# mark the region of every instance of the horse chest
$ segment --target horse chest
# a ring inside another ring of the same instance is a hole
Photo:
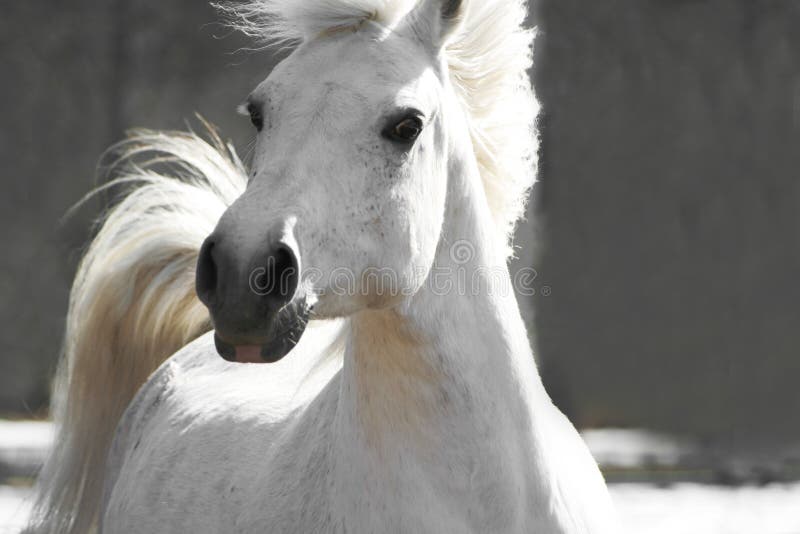
[[[317,403],[307,407],[295,419],[263,425],[245,421],[231,422],[223,417],[196,418],[203,408],[186,411],[184,404],[159,393],[141,404],[141,418],[132,425],[105,512],[104,533],[123,533],[137,531],[160,532],[358,532],[389,531],[418,532],[487,531],[511,531],[521,505],[515,483],[497,479],[498,473],[513,479],[511,466],[498,455],[495,461],[476,461],[476,442],[449,449],[430,443],[431,447],[421,451],[399,441],[379,454],[351,442],[340,442],[345,448],[335,449],[333,431],[335,398],[326,399],[324,392]],[[335,379],[329,391],[339,391]]]

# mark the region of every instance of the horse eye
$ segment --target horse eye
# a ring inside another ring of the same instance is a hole
[[[399,121],[393,124],[383,132],[383,136],[392,141],[403,143],[410,143],[416,140],[420,134],[423,128],[423,123],[419,116],[415,115],[407,115]]]
[[[260,132],[263,127],[263,117],[260,109],[256,106],[252,104],[248,106],[248,112],[252,123],[255,128]]]

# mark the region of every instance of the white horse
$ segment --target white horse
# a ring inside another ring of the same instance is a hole
[[[614,531],[611,505],[602,476],[574,428],[552,404],[538,376],[506,268],[509,238],[533,178],[535,103],[527,77],[532,33],[521,28],[526,12],[523,0],[257,0],[233,10],[245,32],[297,43],[295,50],[248,97],[247,108],[258,133],[249,178],[230,148],[189,134],[140,133],[121,148],[127,158],[155,150],[154,160],[129,168],[130,194],[110,212],[82,264],[72,292],[65,356],[57,392],[59,441],[42,474],[32,532],[87,532],[97,523],[103,532],[482,532],[591,533]],[[177,163],[181,181],[157,174],[148,163]]]

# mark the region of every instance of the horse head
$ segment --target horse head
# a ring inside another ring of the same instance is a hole
[[[196,292],[212,314],[218,351],[225,359],[252,362],[274,362],[286,355],[299,340],[309,319],[345,317],[363,310],[394,306],[415,293],[428,276],[440,239],[446,201],[451,141],[446,120],[458,107],[446,104],[455,100],[441,52],[460,21],[460,1],[425,0],[389,26],[367,17],[306,40],[251,93],[244,106],[258,132],[247,191],[229,207],[203,246],[197,263]]]

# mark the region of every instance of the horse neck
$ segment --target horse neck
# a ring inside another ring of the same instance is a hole
[[[549,403],[535,368],[526,332],[515,298],[505,260],[490,237],[495,235],[474,162],[451,167],[448,202],[440,246],[428,281],[411,299],[396,308],[362,312],[351,319],[351,330],[345,356],[337,419],[335,425],[339,483],[338,497],[351,512],[368,508],[372,498],[376,507],[388,491],[392,498],[408,500],[396,509],[424,508],[426,497],[434,498],[440,507],[441,495],[450,495],[463,510],[464,500],[480,496],[483,489],[503,498],[493,499],[494,505],[476,501],[475,511],[491,505],[502,521],[514,520],[513,505],[529,493],[527,484],[535,438],[535,406]],[[355,501],[345,488],[359,488]]]

